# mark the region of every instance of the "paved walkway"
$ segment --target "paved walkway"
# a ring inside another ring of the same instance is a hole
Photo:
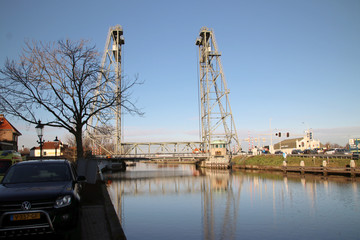
[[[94,239],[111,240],[110,233],[109,235],[110,230],[107,223],[106,218],[104,206],[100,205],[94,205],[92,206],[87,206],[83,207],[82,211],[81,228],[82,229],[81,234],[81,239]]]
[[[82,201],[83,201],[81,221],[81,239],[88,240],[96,239],[109,240],[121,240],[126,239],[122,228],[118,218],[116,214],[105,186],[100,180],[95,184],[86,184],[83,190]]]

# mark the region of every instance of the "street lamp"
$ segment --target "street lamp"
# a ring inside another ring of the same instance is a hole
[[[43,132],[44,126],[39,119],[37,126],[35,127],[37,134],[39,138],[39,141],[36,141],[39,143],[40,147],[40,158],[42,158],[42,148],[45,141],[45,140],[42,139],[43,135]]]
[[[59,139],[58,141],[57,135],[54,141],[55,143],[55,158],[57,155],[57,150],[59,143]]]

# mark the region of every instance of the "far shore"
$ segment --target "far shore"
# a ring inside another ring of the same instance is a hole
[[[282,167],[285,160],[287,166],[300,166],[301,161],[303,161],[305,167],[323,167],[324,161],[326,161],[326,167],[350,167],[350,163],[351,159],[337,158],[331,158],[327,159],[314,157],[307,157],[289,156],[285,158],[281,155],[277,155],[267,154],[268,155],[245,156],[247,155],[241,156],[237,156],[233,157],[232,161],[232,165],[236,167],[237,166],[251,165],[256,166],[280,167]],[[355,160],[356,168],[359,164],[359,160]]]

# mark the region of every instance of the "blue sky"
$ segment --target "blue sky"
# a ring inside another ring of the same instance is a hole
[[[202,26],[214,29],[218,47],[222,54],[221,59],[230,94],[230,102],[240,139],[265,135],[270,133],[270,118],[272,131],[290,132],[292,136],[301,135],[307,127],[314,129],[314,137],[324,143],[328,141],[345,145],[349,137],[360,137],[360,111],[356,108],[360,87],[360,0],[248,0],[226,1],[168,1],[153,0],[95,1],[1,0],[0,5],[0,65],[4,64],[6,57],[16,60],[24,45],[25,40],[55,41],[68,38],[72,40],[89,39],[101,53],[104,49],[108,28],[119,24],[123,26],[125,41],[123,52],[124,71],[127,76],[132,77],[137,74],[145,83],[135,88],[133,96],[145,113],[144,117],[124,116],[125,141],[168,141],[199,140],[197,72],[197,47],[195,41]],[[22,122],[14,121],[14,125],[23,133],[19,144],[28,147],[36,146],[36,134],[33,126],[27,126]],[[45,140],[53,140],[57,134],[64,139],[67,133],[54,129],[46,129]],[[248,143],[242,142],[245,149]]]

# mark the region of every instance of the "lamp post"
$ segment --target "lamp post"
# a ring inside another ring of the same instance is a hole
[[[40,147],[40,157],[42,160],[42,148],[45,141],[45,140],[42,139],[43,135],[43,132],[44,126],[39,119],[37,126],[35,127],[37,134],[39,138],[39,141],[36,141],[39,143]]]
[[[57,157],[57,150],[59,143],[59,139],[58,141],[57,135],[54,141],[55,143],[55,157]]]

